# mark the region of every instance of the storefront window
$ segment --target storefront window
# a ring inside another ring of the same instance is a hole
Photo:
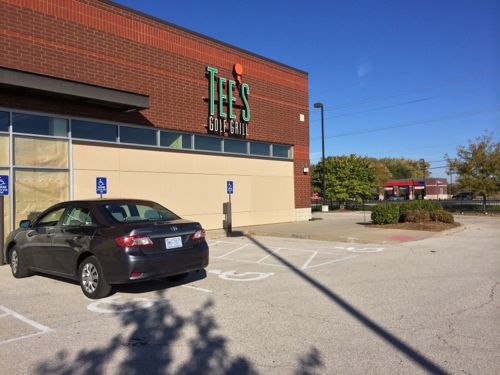
[[[199,150],[212,151],[216,151],[220,152],[221,150],[221,139],[213,137],[201,136],[196,135],[198,136],[195,136],[195,149]]]
[[[224,142],[224,152],[235,153],[243,154],[247,154],[247,143],[248,142],[235,140],[225,139]]]
[[[278,145],[274,144],[273,147],[273,157],[285,158],[289,158],[291,157],[290,152],[291,149],[290,146]]]
[[[30,114],[14,113],[12,114],[13,131],[19,133],[26,133],[42,135],[57,136],[61,136],[66,137],[68,130],[68,120],[64,119]]]
[[[9,164],[9,136],[7,135],[1,135],[0,133],[0,166],[8,166]]]
[[[251,142],[250,145],[250,152],[252,155],[269,156],[270,156],[270,145],[265,143],[255,142]]]
[[[8,132],[10,130],[8,129],[9,123],[9,113],[0,111],[0,131]]]
[[[69,199],[69,173],[66,171],[26,170],[15,170],[15,226],[18,226],[20,220],[28,219],[32,219],[39,213],[43,211],[52,205]]]
[[[187,134],[178,133],[172,132],[163,132],[163,130],[160,134],[160,145],[164,147],[174,148],[179,149],[183,148],[184,149],[191,149],[191,135]]]
[[[117,136],[117,131],[118,127],[116,125],[112,125],[87,121],[77,120],[72,120],[71,124],[71,128],[72,138],[76,138],[101,141],[116,142]]]
[[[68,141],[62,140],[47,139],[23,137],[16,136],[14,140],[15,164],[17,166],[41,167],[68,168]]]
[[[122,126],[120,129],[120,142],[124,143],[128,143],[146,145],[151,145],[155,146],[157,144],[156,139],[156,131],[151,129],[144,129],[129,127]]]

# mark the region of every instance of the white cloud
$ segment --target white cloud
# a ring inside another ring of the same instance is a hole
[[[372,69],[371,63],[367,62],[361,62],[363,63],[358,63],[357,68],[357,75],[359,79],[363,78],[364,77],[370,73]]]

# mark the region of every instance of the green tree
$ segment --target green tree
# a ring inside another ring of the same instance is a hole
[[[370,163],[374,178],[375,184],[377,188],[379,195],[384,195],[384,188],[387,182],[391,177],[391,173],[387,167],[384,163],[377,159],[370,159]]]
[[[451,158],[446,153],[445,158],[448,163],[448,169],[456,171],[458,177],[457,182],[458,187],[463,191],[469,191],[474,195],[479,195],[483,197],[483,211],[486,212],[486,198],[497,193],[500,189],[500,142],[494,142],[491,135],[486,134],[477,138],[475,142],[469,141],[468,146],[459,146],[457,149],[457,158]]]
[[[359,201],[370,198],[373,194],[373,188],[375,185],[375,180],[373,170],[369,159],[352,154],[348,156],[329,157],[325,159],[325,164],[326,188],[325,197],[333,200],[337,200],[341,202],[343,206],[346,201],[351,200]],[[312,168],[312,177],[313,191],[321,192],[321,180],[322,163],[320,162]]]
[[[401,158],[380,158],[382,159],[377,159],[387,167],[391,174],[391,179],[402,179],[419,178],[423,178],[425,172],[425,177],[430,177],[429,168],[430,164],[422,159],[423,160],[412,160]]]

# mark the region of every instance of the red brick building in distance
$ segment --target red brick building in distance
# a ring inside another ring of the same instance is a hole
[[[108,196],[152,199],[168,207],[181,216],[198,220],[208,229],[221,227],[224,217],[221,205],[227,200],[226,181],[233,181],[233,226],[310,219],[309,137],[308,74],[302,71],[108,1],[96,0],[0,0],[0,174],[9,174],[11,187],[6,218],[7,230],[30,214],[62,200],[96,197],[96,177],[108,177]]]
[[[416,199],[448,199],[448,183],[446,178],[427,178],[425,179],[413,179],[391,180],[387,181],[384,188],[384,194],[383,198],[387,199],[393,196],[400,197],[411,200]]]

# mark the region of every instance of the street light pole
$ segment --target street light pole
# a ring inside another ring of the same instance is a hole
[[[322,103],[319,102],[314,104],[314,108],[320,108],[321,110],[321,124],[322,144],[322,196],[324,199],[325,195],[326,188],[325,175],[325,161],[324,140],[324,108]]]

